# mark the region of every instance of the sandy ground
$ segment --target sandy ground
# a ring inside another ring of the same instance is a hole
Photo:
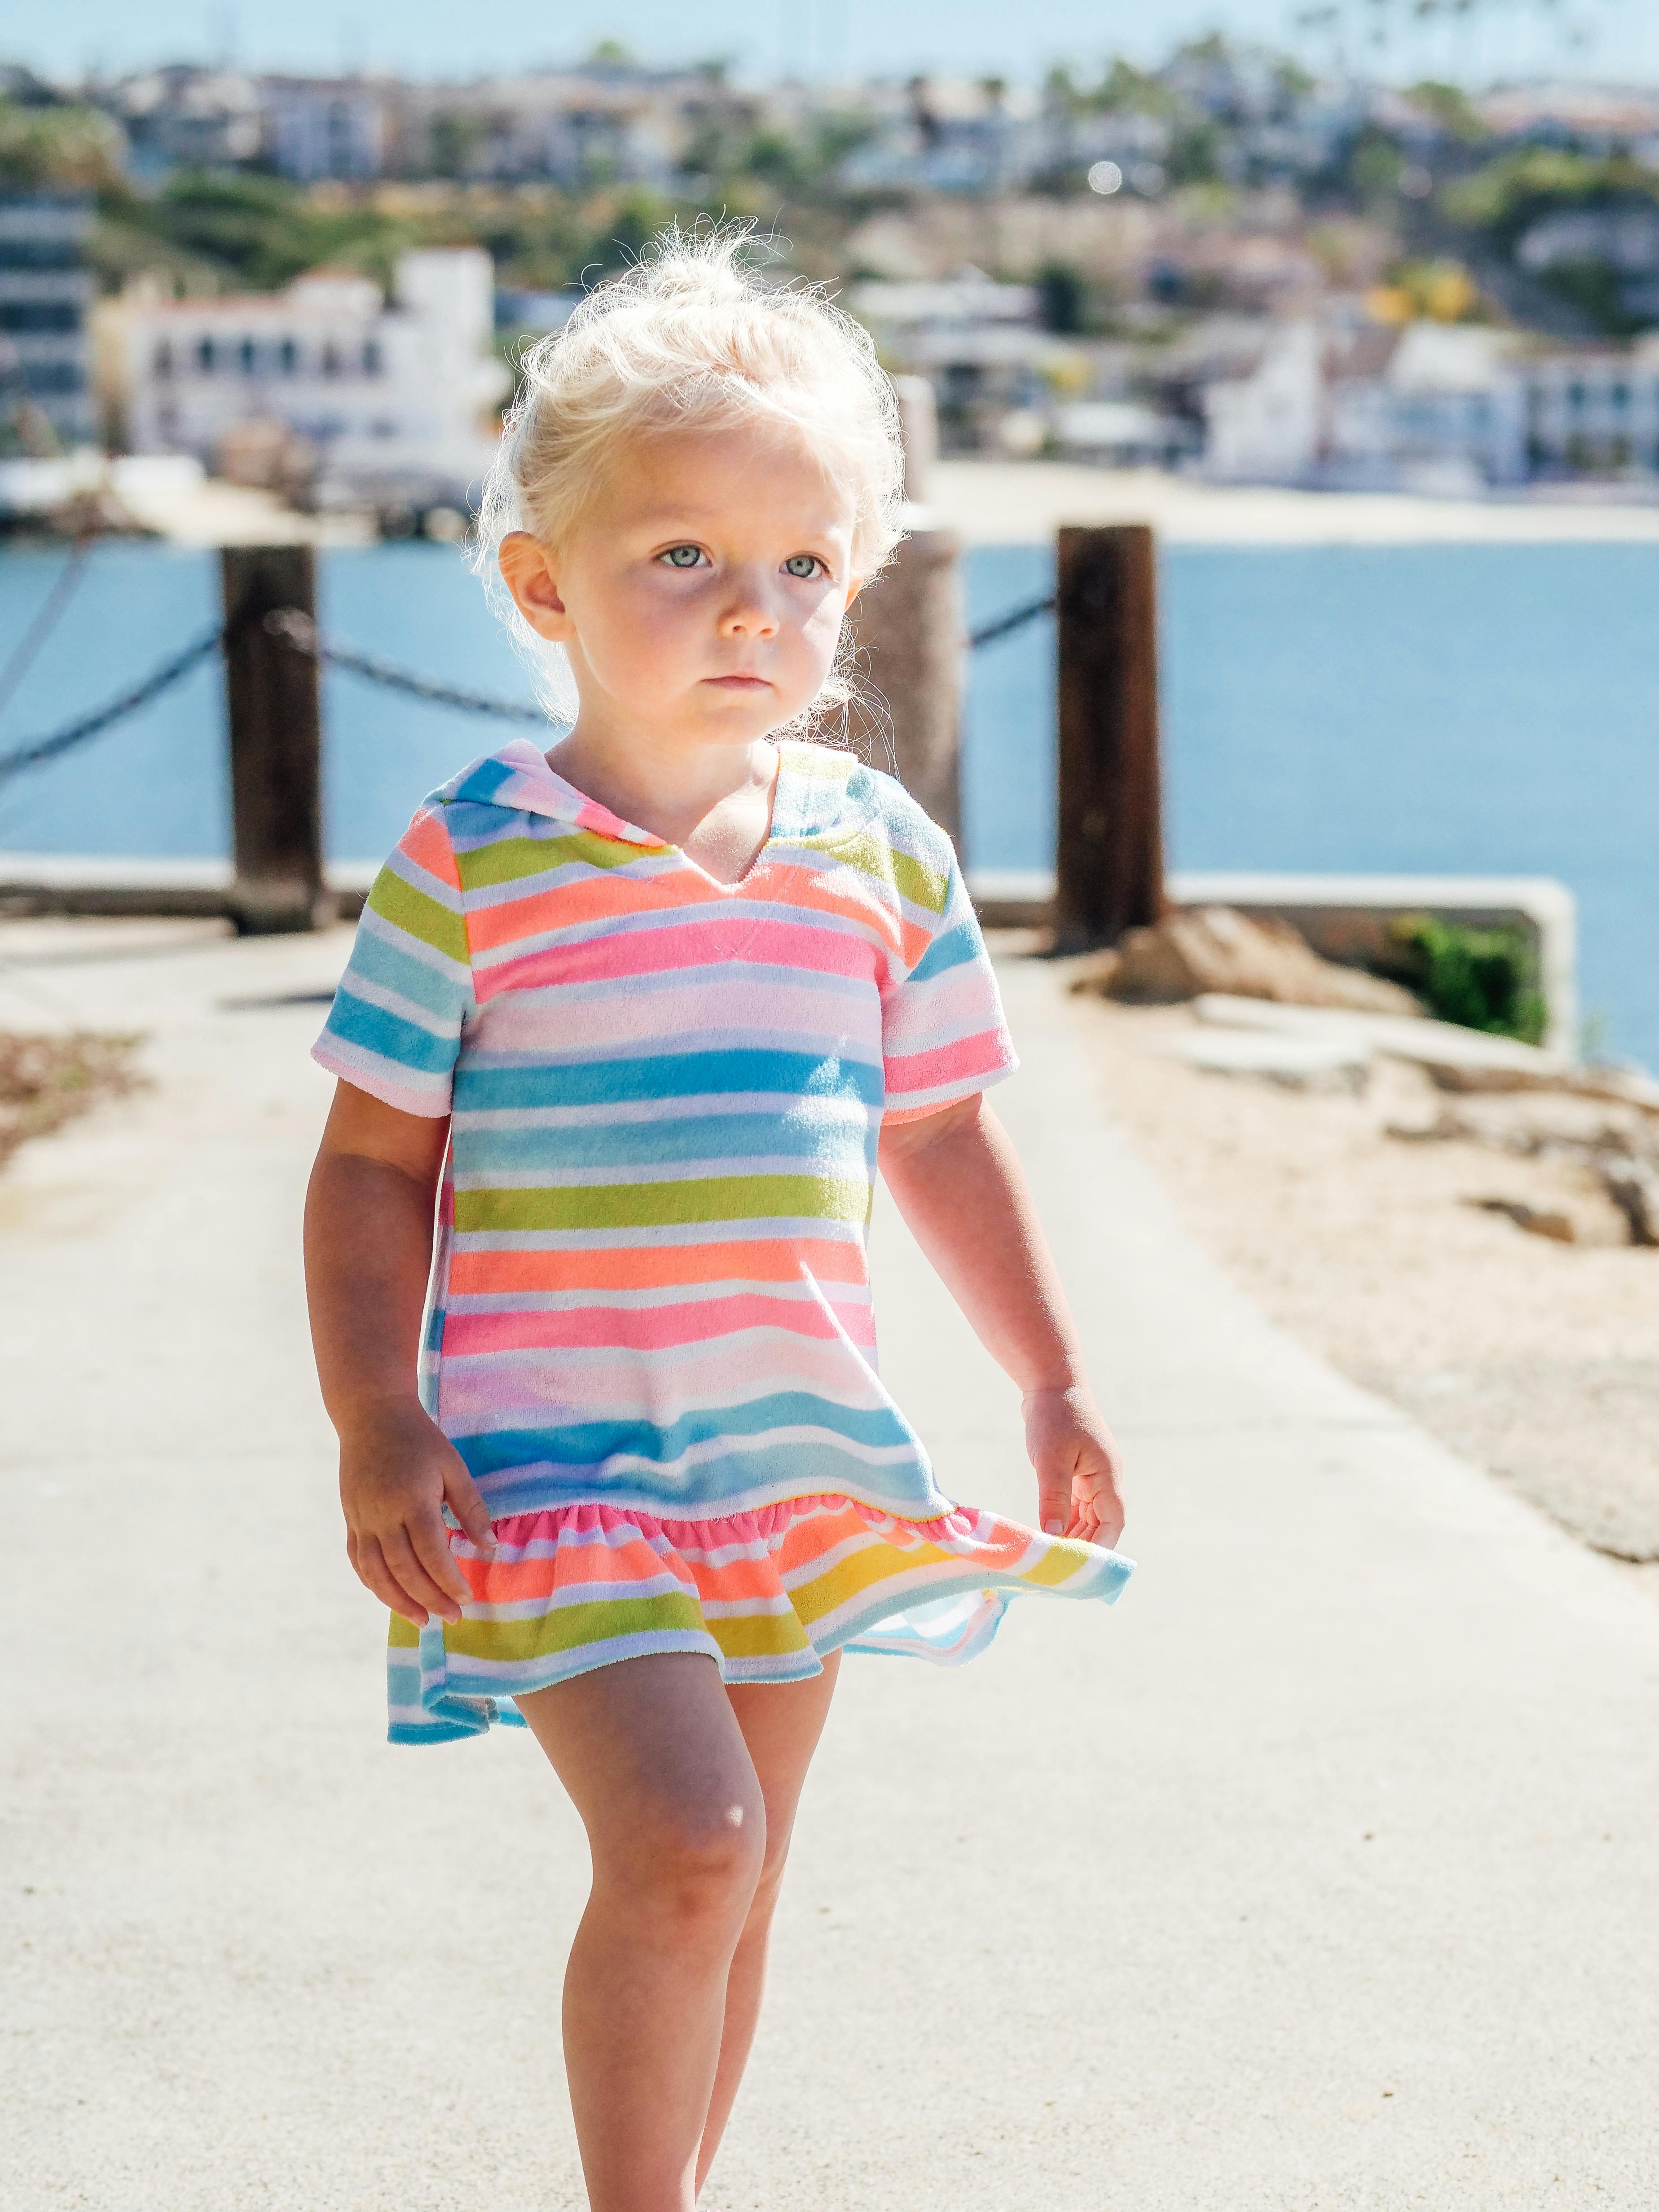
[[[1659,506],[1618,503],[1590,495],[1560,500],[1434,499],[1407,495],[1322,493],[1265,486],[1219,486],[1150,469],[1116,470],[1062,463],[953,459],[936,465],[927,488],[928,518],[958,530],[968,543],[1033,543],[1048,539],[1061,524],[1152,523],[1166,542],[1259,544],[1474,543],[1659,542]]]
[[[1186,1008],[1129,1008],[1080,996],[1109,1109],[1176,1202],[1189,1227],[1249,1298],[1352,1380],[1392,1400],[1455,1449],[1489,1468],[1588,1542],[1626,1560],[1659,1562],[1659,1252],[1626,1244],[1622,1220],[1587,1169],[1568,1160],[1518,1157],[1491,1141],[1528,1126],[1601,1123],[1607,1111],[1584,1101],[1447,1098],[1416,1070],[1381,1063],[1364,1096],[1309,1094],[1256,1078],[1200,1073],[1161,1050],[1194,1023]],[[1569,1215],[1578,1241],[1553,1243],[1469,1201],[1495,1197]],[[1449,1113],[1489,1139],[1410,1142],[1387,1131],[1428,1126]]]

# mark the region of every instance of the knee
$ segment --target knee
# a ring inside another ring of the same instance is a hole
[[[625,1845],[618,1869],[641,1908],[689,1939],[702,1932],[723,1937],[742,1924],[755,1896],[767,1862],[765,1809],[757,1790],[728,1787],[659,1807],[638,1822]]]

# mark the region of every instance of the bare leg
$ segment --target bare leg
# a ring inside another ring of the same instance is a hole
[[[718,2150],[752,2045],[763,1993],[771,1925],[779,1895],[798,1802],[829,1711],[840,1662],[839,1651],[826,1658],[823,1675],[797,1684],[731,1686],[726,1693],[759,1779],[766,1814],[766,1849],[759,1881],[727,1974],[723,2036],[696,2167],[696,2184],[700,2191]]]
[[[766,1802],[744,1735],[713,1661],[694,1654],[664,1654],[618,1662],[519,1699],[520,1707],[584,1820],[592,1855],[593,1887],[566,1968],[563,2043],[573,2109],[592,2212],[692,2212],[697,2158],[720,2063],[729,1972],[761,1878],[766,1848]]]

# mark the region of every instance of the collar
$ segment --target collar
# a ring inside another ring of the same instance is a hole
[[[663,839],[625,821],[574,787],[552,769],[543,753],[528,738],[514,738],[490,755],[471,764],[434,795],[441,803],[461,802],[491,805],[507,811],[536,813],[611,839],[663,850]]]
[[[609,838],[656,850],[667,849],[664,839],[620,817],[558,775],[531,739],[518,738],[471,764],[432,796],[438,805],[462,802],[538,814]],[[854,756],[830,747],[787,739],[780,742],[781,767],[774,804],[771,842],[799,840],[835,830],[848,811],[848,783],[860,765]]]

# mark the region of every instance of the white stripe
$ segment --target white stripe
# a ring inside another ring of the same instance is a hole
[[[809,1239],[862,1249],[866,1240],[866,1222],[840,1218],[768,1216],[758,1218],[641,1226],[611,1230],[486,1231],[457,1231],[453,1241],[456,1252],[523,1251],[544,1252],[688,1248],[745,1241],[793,1243]]]
[[[454,1116],[457,1131],[499,1129],[601,1127],[762,1113],[798,1121],[861,1119],[873,1124],[881,1110],[849,1094],[732,1091],[702,1091],[644,1100],[619,1101],[588,1105],[461,1110]]]
[[[855,1159],[858,1171],[836,1175],[816,1170],[811,1155],[754,1155],[738,1153],[713,1158],[573,1169],[549,1168],[533,1170],[479,1170],[454,1176],[454,1188],[460,1192],[592,1188],[750,1180],[769,1176],[808,1181],[821,1187],[872,1188],[860,1156]]]
[[[518,1291],[448,1295],[445,1310],[453,1316],[518,1313],[585,1312],[590,1310],[647,1310],[745,1297],[818,1304],[823,1297],[855,1310],[871,1307],[872,1296],[867,1285],[825,1285],[821,1288],[797,1279],[783,1280],[740,1278],[657,1287],[627,1289],[584,1287],[562,1291]]]

